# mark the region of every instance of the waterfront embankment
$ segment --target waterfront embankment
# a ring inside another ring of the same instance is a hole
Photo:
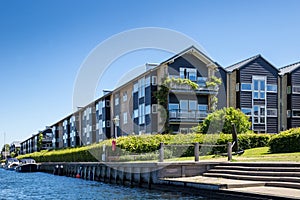
[[[141,162],[131,162],[127,163],[119,162],[96,162],[91,163],[43,163],[41,166],[41,171],[54,174],[80,178],[95,181],[119,185],[124,185],[132,187],[138,187],[158,190],[171,191],[180,191],[184,193],[198,194],[209,199],[295,199],[300,199],[300,192],[296,189],[281,187],[271,187],[263,181],[251,180],[238,180],[209,177],[202,177],[203,174],[217,166],[223,164],[231,164],[226,162],[179,162],[165,163],[155,162],[151,163]]]

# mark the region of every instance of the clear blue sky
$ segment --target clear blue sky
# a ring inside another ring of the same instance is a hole
[[[85,1],[67,0],[27,0],[23,1],[5,0],[0,0],[0,123],[0,146],[3,146],[5,131],[7,144],[17,140],[23,140],[43,129],[47,125],[51,125],[72,112],[72,96],[75,79],[80,66],[89,53],[94,48],[101,42],[111,36],[120,32],[135,28],[150,27],[159,27],[171,29],[181,32],[191,37],[204,47],[210,57],[225,67],[241,60],[260,53],[275,66],[280,67],[300,60],[300,11],[300,1],[253,0],[249,1],[221,1],[211,0],[203,1],[199,0],[191,1],[142,1],[138,0],[118,1],[109,1],[89,0]],[[138,52],[124,57],[114,65],[121,65],[127,69],[149,62],[161,62],[170,55],[162,52],[148,50],[143,53]],[[111,88],[116,84],[111,81]]]

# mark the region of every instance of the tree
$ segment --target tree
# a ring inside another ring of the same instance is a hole
[[[40,151],[42,147],[43,138],[43,134],[41,131],[38,136],[37,146],[39,152]]]
[[[206,133],[214,133],[221,132],[231,134],[233,133],[233,126],[231,125],[235,124],[236,130],[238,134],[241,133],[245,133],[249,130],[251,126],[251,122],[249,122],[249,117],[247,116],[242,112],[238,109],[234,109],[233,107],[228,107],[230,108],[224,108],[216,111],[208,115],[203,122],[193,129],[195,132]]]

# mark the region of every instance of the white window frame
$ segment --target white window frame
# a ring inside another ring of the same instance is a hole
[[[127,112],[124,112],[123,115],[123,124],[127,124],[128,120],[127,119]]]
[[[253,99],[260,99],[265,100],[266,98],[266,88],[267,90],[266,77],[264,76],[253,76],[252,79],[252,91]],[[258,90],[255,90],[254,81],[258,81]],[[264,81],[264,87],[265,87],[263,91],[261,88],[261,81]],[[256,98],[254,94],[257,92],[258,93],[258,97]],[[261,94],[262,93],[264,93],[264,97],[262,99]]]
[[[139,87],[138,82],[134,84],[133,87],[133,93],[138,92]]]
[[[269,108],[267,110],[267,117],[277,117],[278,113],[278,110],[277,109]],[[276,114],[270,114],[268,113],[272,111],[276,112],[274,113]]]
[[[115,99],[115,106],[119,105],[119,96],[116,96]]]
[[[292,86],[292,93],[295,94],[300,94],[300,86],[298,85],[294,85],[296,86]]]
[[[241,83],[241,91],[247,91],[251,92],[252,90],[252,84],[250,83]],[[244,87],[246,85],[250,86],[250,89],[243,89],[243,85]]]
[[[266,125],[266,107],[262,105],[255,105],[253,106],[252,117],[253,124],[262,124]],[[253,108],[257,107],[258,107],[258,113],[259,114],[255,115],[255,109]],[[255,122],[254,119],[256,117],[258,118],[258,122]],[[263,108],[264,109],[264,113],[261,113],[261,109]],[[261,122],[261,119],[264,118],[264,122]]]
[[[123,102],[126,102],[127,100],[127,91],[124,91],[123,94]]]
[[[293,109],[292,112],[292,117],[295,118],[300,118],[300,114],[299,116],[295,115],[294,114],[295,111],[300,113],[300,109]]]
[[[270,93],[277,93],[278,89],[277,85],[275,84],[267,84],[267,92]],[[269,90],[269,87],[274,87],[277,89],[273,90]]]
[[[152,104],[152,113],[155,114],[158,112],[158,105],[156,104]]]
[[[152,76],[152,85],[157,85],[157,76]]]

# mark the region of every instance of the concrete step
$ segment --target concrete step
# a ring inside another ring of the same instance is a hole
[[[203,176],[212,177],[224,178],[231,179],[246,180],[257,181],[261,181],[272,182],[270,181],[277,182],[287,182],[300,183],[300,178],[298,177],[278,177],[264,176],[260,176],[242,175],[233,174],[221,173],[214,173],[206,172],[208,173],[204,173]]]
[[[300,189],[300,183],[290,182],[267,182],[265,185],[265,186],[278,187],[291,188],[296,189]]]
[[[300,168],[300,163],[286,163],[282,162],[280,163],[276,163],[268,162],[262,163],[256,162],[258,163],[248,162],[229,162],[225,163],[222,163],[222,166],[234,166],[255,167],[284,167],[293,168]]]
[[[234,170],[238,170],[255,171],[265,171],[282,172],[300,172],[300,167],[284,167],[286,166],[280,167],[263,167],[251,166],[247,166],[229,165],[218,165],[213,168],[215,169]]]
[[[225,169],[219,168],[215,168],[217,169],[213,169],[209,170],[209,173],[219,173],[228,174],[241,175],[258,176],[264,176],[281,177],[296,177],[300,178],[300,172],[294,172],[276,171],[248,171],[243,169],[243,170]]]

